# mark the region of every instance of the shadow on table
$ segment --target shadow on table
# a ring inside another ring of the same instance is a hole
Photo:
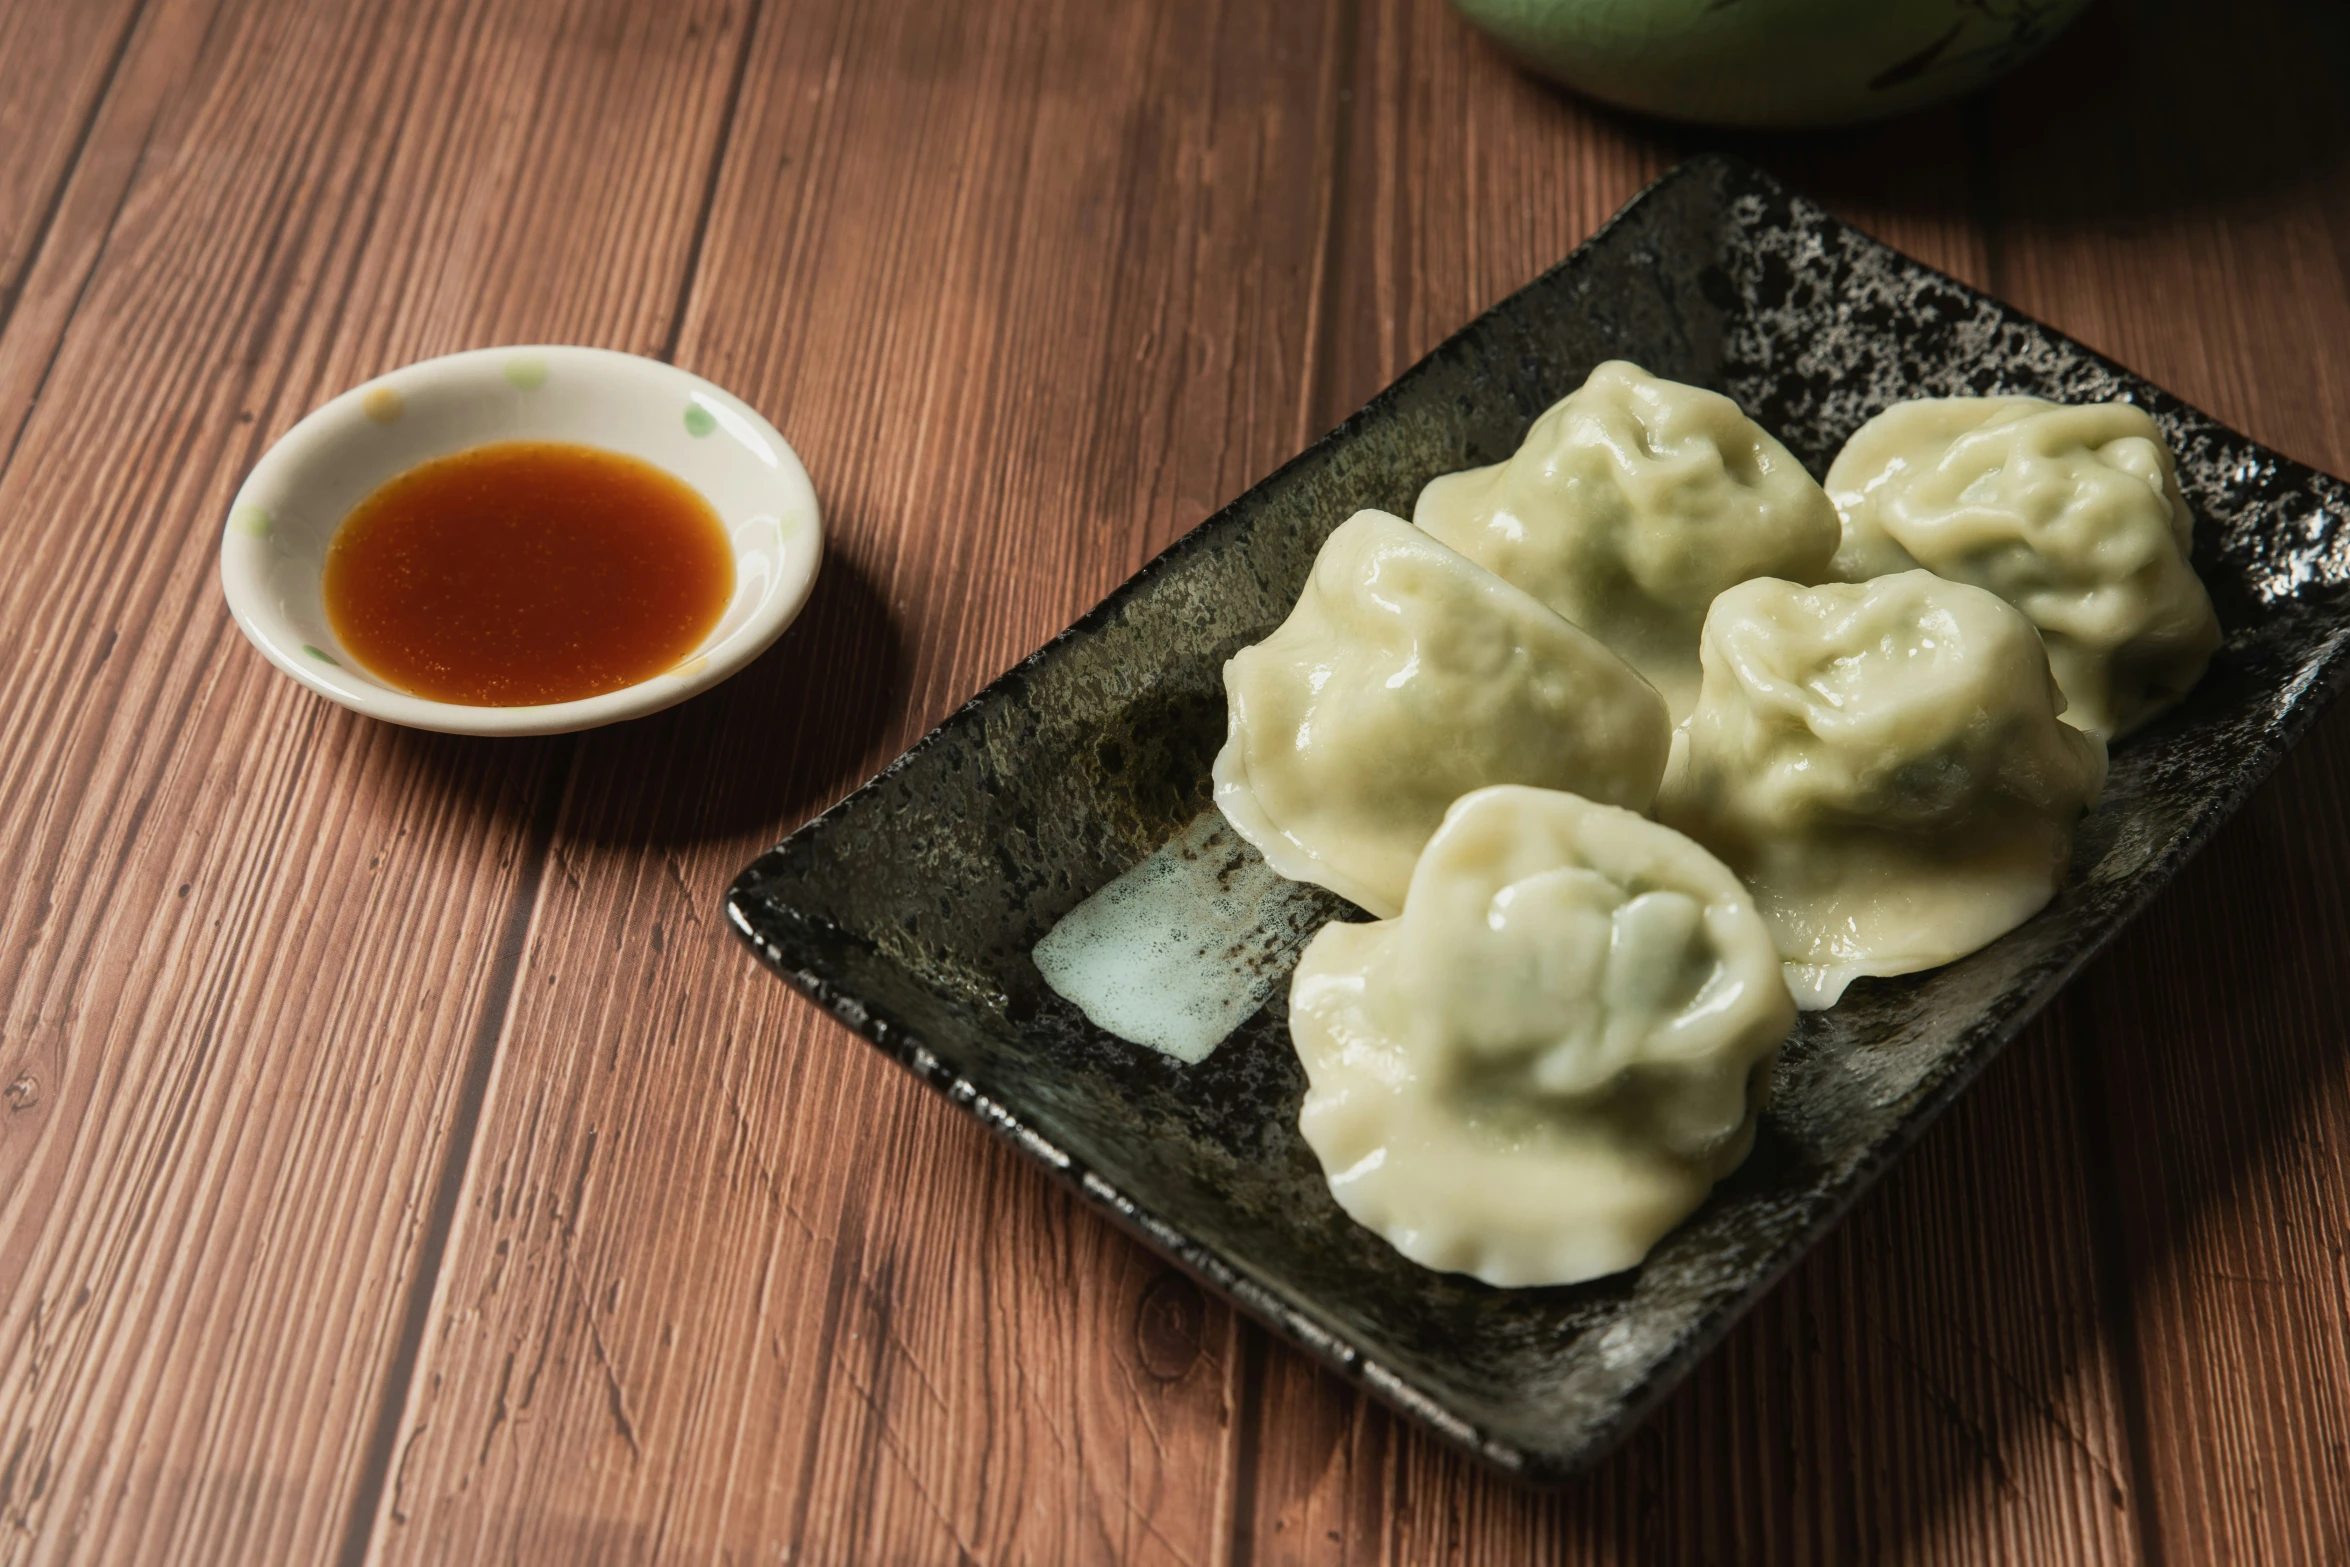
[[[1998,218],[2062,229],[2258,198],[2332,173],[2350,150],[2350,125],[2338,111],[2339,82],[2350,69],[2350,10],[2335,0],[2248,0],[2220,7],[2194,0],[2106,0],[2040,58],[1993,88],[1983,102],[1986,150],[2001,173],[1995,197]]]
[[[565,837],[599,845],[660,849],[735,838],[755,853],[877,770],[902,724],[907,678],[906,650],[886,602],[858,561],[838,552],[826,559],[804,612],[774,647],[724,685],[662,714],[582,735],[563,827]]]
[[[2350,120],[2338,112],[2338,82],[2350,77],[2350,9],[2333,0],[2253,0],[2220,8],[2191,0],[2104,0],[2032,62],[1962,103],[1874,123],[1812,131],[1738,132],[1677,125],[1578,101],[1578,110],[1608,120],[1620,135],[1655,146],[1667,163],[1715,148],[1736,152],[1867,228],[1886,217],[2076,227],[2244,201],[2333,174],[2350,156]]]
[[[677,849],[713,840],[741,839],[746,858],[875,771],[900,722],[906,682],[906,653],[885,602],[853,558],[828,557],[803,612],[775,646],[721,686],[658,714],[578,735],[509,739],[446,736],[383,726],[383,736],[408,770],[471,810],[494,812],[543,845],[559,830],[566,841],[639,850]]]

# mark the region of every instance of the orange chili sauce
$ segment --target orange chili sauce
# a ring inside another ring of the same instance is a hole
[[[326,616],[344,647],[374,675],[408,692],[437,701],[478,706],[517,706],[571,701],[620,689],[669,669],[691,654],[716,624],[734,592],[733,552],[718,516],[695,489],[651,464],[610,451],[563,442],[509,442],[486,445],[422,464],[385,483],[354,508],[328,545],[323,585]]]

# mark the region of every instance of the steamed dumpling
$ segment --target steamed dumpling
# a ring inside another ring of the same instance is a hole
[[[1658,801],[1658,816],[1709,847],[1746,880],[1775,935],[1799,1003],[1830,1006],[1853,976],[1911,973],[1962,957],[2031,917],[2054,895],[2068,863],[2075,822],[2102,789],[2107,759],[2101,739],[2059,721],[2061,703],[2038,634],[2017,610],[1988,592],[1916,569],[1854,585],[1805,586],[1765,579],[1741,585],[1718,598],[1704,628],[1704,684]]]
[[[1423,529],[1526,591],[1618,652],[1658,688],[1677,722],[1688,714],[1699,682],[1698,639],[1709,603],[1725,588],[1760,575],[1813,583],[1826,577],[1839,537],[1836,514],[1826,495],[1782,444],[1722,395],[1658,378],[1625,361],[1600,364],[1582,387],[1541,415],[1508,462],[1439,477],[1422,490],[1413,519]]]
[[[2221,637],[2211,602],[2190,564],[2192,515],[2177,485],[2174,460],[2149,415],[2129,403],[2063,406],[2025,396],[1910,401],[1896,404],[1860,428],[1829,469],[1828,490],[1844,521],[1835,575],[1852,581],[1918,566],[1987,589],[2019,608],[2041,632],[2071,723],[2110,741],[2178,701],[2200,678]]]
[[[1505,1286],[1566,1284],[1633,1266],[1748,1153],[1774,1053],[1795,1018],[1769,932],[1731,871],[1688,838],[1635,814],[1561,792],[1497,786],[1461,798],[1418,862],[1400,920],[1327,926],[1306,950],[1291,984],[1291,1030],[1309,1082],[1299,1124],[1341,1207],[1413,1261]]]
[[[1670,745],[1669,724],[1659,696],[1618,657],[1523,593],[1392,515],[1364,510],[1329,536],[1290,618],[1266,640],[1243,650],[1225,666],[1229,735],[1213,766],[1216,802],[1233,825],[1285,877],[1324,885],[1384,918],[1398,913],[1416,858],[1454,799],[1490,783],[1521,783],[1571,789],[1601,800],[1645,810],[1653,799]]]

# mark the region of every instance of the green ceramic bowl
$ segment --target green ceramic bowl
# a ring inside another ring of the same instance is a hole
[[[1654,115],[1723,126],[1786,127],[1846,123],[1894,113],[1961,94],[1996,77],[2035,53],[2084,10],[2089,0],[1452,0],[1456,7],[1533,69],[1593,98]]]

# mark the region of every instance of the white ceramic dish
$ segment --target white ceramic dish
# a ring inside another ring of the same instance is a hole
[[[730,393],[673,366],[617,352],[573,346],[528,346],[469,351],[404,367],[338,396],[304,418],[271,447],[244,482],[229,513],[221,548],[221,583],[238,628],[278,669],[329,700],[384,721],[451,733],[522,735],[576,731],[660,710],[719,683],[766,650],[796,617],[808,596],[823,553],[819,510],[809,478],[791,448],[763,418]],[[733,545],[736,582],[732,600],[703,644],[673,668],[633,685],[592,698],[540,706],[482,707],[439,702],[405,693],[375,678],[333,637],[320,587],[327,546],[343,519],[373,489],[419,463],[490,442],[554,439],[599,447],[650,462],[695,487],[717,512]]]

